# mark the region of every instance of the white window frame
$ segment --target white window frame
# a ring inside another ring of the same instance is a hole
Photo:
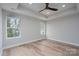
[[[45,36],[46,34],[46,27],[45,22],[40,22],[41,27],[40,32],[40,34]]]
[[[14,39],[21,38],[21,32],[19,27],[19,34],[20,32],[19,36],[15,37],[8,37],[7,34],[7,28],[8,30],[7,25],[7,19],[9,16],[8,14],[6,17],[6,39]],[[20,16],[14,16],[18,18],[19,18],[19,24],[21,20],[20,21]]]

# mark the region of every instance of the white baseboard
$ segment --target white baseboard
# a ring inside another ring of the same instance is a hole
[[[59,41],[57,42],[65,43],[71,45],[78,47],[79,47],[79,44],[68,42],[67,41],[63,41],[55,39],[48,39],[50,40]]]
[[[37,40],[33,40],[21,43],[16,44],[6,47],[2,48],[5,49],[10,48],[18,46],[25,44],[27,44],[33,42],[40,40],[43,40],[41,39],[35,39]]]
[[[12,45],[7,47],[3,48],[4,49],[15,47],[20,45],[27,44],[33,42],[40,40],[43,40],[41,39],[35,39],[37,40],[33,40],[21,43]],[[58,41],[59,42],[68,44],[79,47],[79,44],[69,42],[65,41],[63,41],[55,39],[49,39],[47,40],[51,40]]]

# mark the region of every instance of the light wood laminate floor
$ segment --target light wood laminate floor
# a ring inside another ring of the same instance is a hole
[[[71,45],[58,42],[50,40],[43,39],[45,40],[41,40],[27,44],[22,45],[15,47],[6,49],[2,52],[4,52],[3,55],[6,56],[78,56],[79,54],[79,48]]]

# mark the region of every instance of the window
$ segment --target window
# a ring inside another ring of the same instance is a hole
[[[41,35],[45,35],[45,22],[40,22],[41,28],[41,32],[40,30]]]
[[[15,38],[20,36],[19,25],[20,18],[15,16],[7,16],[7,38],[14,38],[15,36]]]

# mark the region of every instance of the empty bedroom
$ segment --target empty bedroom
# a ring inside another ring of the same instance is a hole
[[[3,56],[79,56],[79,4],[77,3],[0,3],[0,55]]]

